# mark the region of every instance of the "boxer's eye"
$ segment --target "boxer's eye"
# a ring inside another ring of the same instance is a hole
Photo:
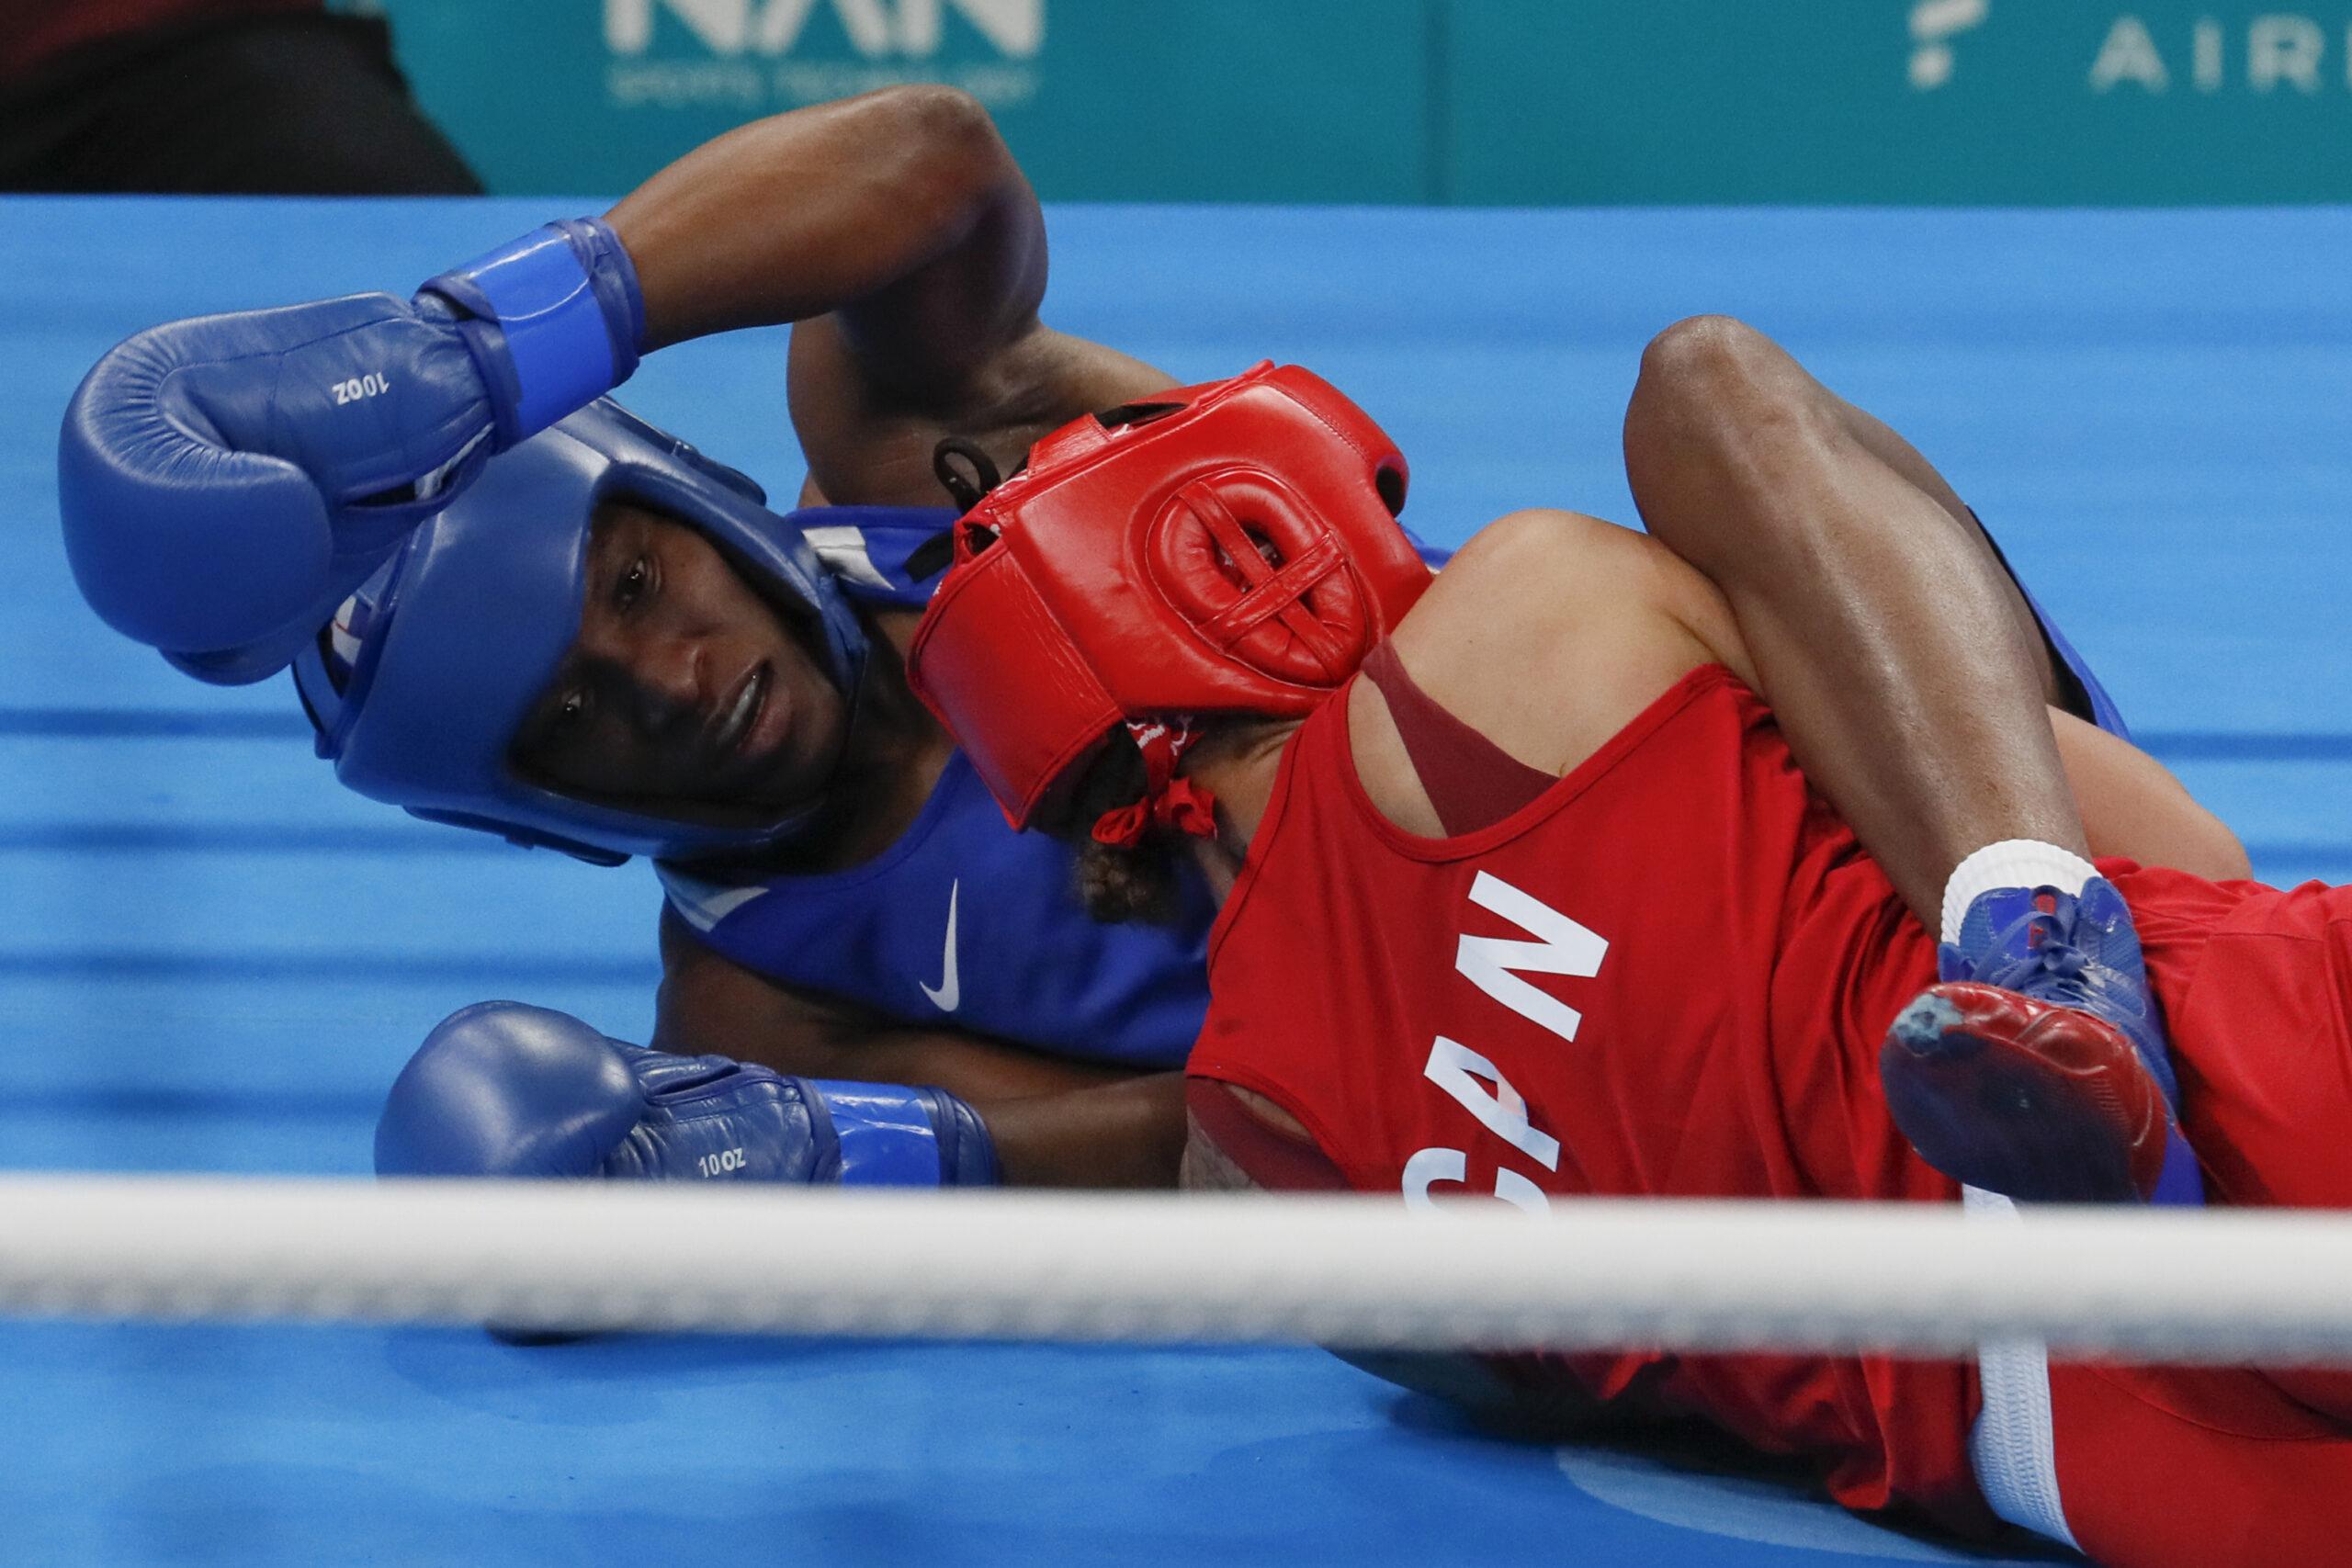
[[[552,738],[566,734],[576,728],[587,716],[589,703],[588,694],[584,687],[572,687],[562,693],[548,715],[546,724],[546,736]]]
[[[653,585],[653,573],[649,558],[641,556],[632,560],[616,578],[613,592],[613,603],[617,610],[627,611],[636,606],[650,591]]]

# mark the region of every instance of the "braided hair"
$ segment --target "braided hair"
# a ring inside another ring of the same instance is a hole
[[[1093,837],[1092,827],[1105,814],[1144,801],[1148,788],[1144,756],[1129,732],[1123,726],[1114,729],[1059,802],[1039,815],[1036,825],[1076,848],[1075,888],[1089,916],[1102,923],[1139,920],[1162,924],[1174,920],[1179,909],[1178,886],[1185,835],[1172,828],[1149,827],[1131,844],[1106,843]]]

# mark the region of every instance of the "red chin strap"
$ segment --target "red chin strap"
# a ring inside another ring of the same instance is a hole
[[[1143,757],[1146,773],[1145,794],[1137,802],[1104,812],[1092,826],[1091,836],[1097,841],[1114,846],[1134,846],[1153,828],[1175,829],[1208,840],[1216,836],[1215,795],[1190,778],[1174,778],[1175,765],[1200,738],[1186,717],[1165,720],[1130,721],[1125,726]]]
[[[1431,575],[1396,520],[1408,480],[1405,458],[1371,418],[1322,379],[1299,367],[1262,364],[1230,380],[1171,389],[1114,416],[1080,418],[1036,444],[1027,468],[986,494],[955,526],[953,560],[911,643],[907,670],[913,690],[956,737],[1016,829],[1022,827],[1119,723],[1172,714],[1304,715],[1346,681],[1426,589]],[[1193,832],[1215,818],[1204,795],[1171,775],[1146,804],[1152,820]],[[1142,832],[1115,812],[1096,835]]]

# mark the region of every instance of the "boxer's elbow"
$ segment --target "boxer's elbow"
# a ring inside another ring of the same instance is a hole
[[[1628,455],[1650,463],[1673,457],[1675,448],[1723,448],[1754,439],[1759,428],[1797,415],[1804,403],[1786,395],[1785,354],[1763,333],[1729,315],[1701,315],[1679,320],[1657,334],[1645,347],[1624,424]]]
[[[1837,444],[1844,435],[1834,411],[1794,368],[1784,350],[1758,329],[1729,316],[1702,315],[1679,321],[1650,340],[1623,422],[1623,440],[1629,483],[1649,530],[1699,565],[1755,547],[1759,527],[1800,533],[1813,525],[1804,510],[1736,505],[1741,494],[1764,482],[1780,455]]]
[[[888,87],[873,95],[869,108],[879,118],[874,132],[877,143],[890,148],[892,167],[913,197],[950,207],[981,201],[1021,175],[986,106],[967,90],[946,85],[922,83]]]
[[[1697,386],[1738,387],[1757,380],[1759,367],[1773,346],[1761,332],[1735,317],[1720,314],[1702,314],[1680,319],[1656,334],[1645,347],[1640,367],[1640,380],[1666,392]]]

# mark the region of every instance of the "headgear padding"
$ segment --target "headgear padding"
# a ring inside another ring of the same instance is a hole
[[[637,853],[674,859],[755,852],[791,834],[798,817],[747,828],[698,824],[562,794],[515,771],[509,755],[520,725],[555,677],[580,630],[593,516],[601,500],[627,497],[693,526],[769,598],[813,617],[820,664],[854,705],[866,652],[862,624],[796,524],[766,509],[758,485],[604,399],[490,460],[477,482],[411,536],[395,557],[347,603],[326,648],[316,637],[295,663],[298,682],[318,728],[318,748],[347,786],[426,818],[497,832],[518,843],[560,848],[586,859],[613,863]]]
[[[1318,377],[1300,368],[1262,364],[1234,379],[1173,389],[1115,415],[1081,418],[1036,444],[1027,468],[987,495],[956,525],[954,561],[917,631],[907,668],[913,689],[956,738],[1015,828],[1025,826],[1056,784],[1074,772],[1116,723],[1155,714],[1235,711],[1276,716],[1304,713],[1344,682],[1427,588],[1430,572],[1396,521],[1408,476],[1404,457],[1372,419]]]

